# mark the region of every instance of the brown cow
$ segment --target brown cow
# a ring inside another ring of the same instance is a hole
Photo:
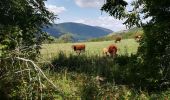
[[[120,42],[122,38],[120,37],[116,37],[115,42],[115,43]]]
[[[84,53],[85,49],[85,44],[75,44],[77,45],[72,45],[73,50],[77,53],[79,54],[83,51]]]
[[[137,35],[134,37],[137,42],[139,42],[142,38],[142,36],[141,35]]]
[[[108,51],[110,55],[110,56],[115,57],[117,52],[117,46],[113,44],[108,47]]]

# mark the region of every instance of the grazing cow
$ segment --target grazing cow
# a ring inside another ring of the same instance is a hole
[[[116,37],[115,42],[115,43],[120,42],[122,38],[120,37]]]
[[[110,55],[110,56],[115,57],[117,52],[117,46],[112,44],[112,46],[111,44],[108,48],[108,51]]]
[[[103,55],[104,55],[108,56],[108,48],[103,48]]]
[[[85,49],[85,44],[75,44],[77,45],[72,45],[73,50],[77,53],[79,54],[83,51],[84,53]]]
[[[134,37],[137,42],[139,42],[142,38],[142,36],[141,35],[137,35]]]

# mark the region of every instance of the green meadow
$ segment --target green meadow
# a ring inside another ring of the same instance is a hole
[[[102,56],[102,49],[109,46],[111,44],[115,44],[118,48],[118,52],[116,52],[120,55],[129,54],[135,54],[137,50],[139,44],[133,39],[125,39],[123,40],[119,43],[114,43],[114,41],[109,41],[93,42],[81,42],[86,45],[86,49],[85,54],[88,55],[98,55]],[[56,43],[54,44],[45,44],[42,46],[41,53],[42,58],[43,58],[47,59],[52,58],[58,55],[59,52],[62,52],[68,55],[69,54],[75,54],[75,53],[71,47],[74,44],[80,44],[78,43]]]
[[[41,60],[45,61],[42,67],[48,76],[58,88],[59,92],[53,95],[56,100],[65,100],[63,99],[70,100],[153,100],[157,100],[170,99],[169,91],[161,92],[158,93],[145,91],[141,86],[146,83],[140,83],[136,80],[138,72],[137,68],[141,66],[141,64],[136,62],[138,58],[135,54],[139,45],[134,39],[125,39],[118,43],[114,43],[114,41],[92,42],[83,42],[86,46],[86,50],[84,54],[78,55],[72,50],[71,45],[79,43],[75,43],[43,44],[41,51]],[[118,48],[118,55],[115,59],[108,57],[102,55],[102,49],[109,46],[110,44],[115,44]]]

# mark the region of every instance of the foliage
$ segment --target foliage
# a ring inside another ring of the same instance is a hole
[[[46,55],[46,53],[50,56],[50,53],[52,57],[46,57],[42,56],[49,61],[49,58],[53,59],[52,62],[52,66],[50,68],[48,66],[42,68],[49,68],[50,78],[62,89],[66,98],[71,99],[95,99],[99,100],[106,99],[134,99],[159,99],[157,100],[165,99],[170,97],[169,90],[160,92],[159,89],[161,88],[155,88],[158,84],[151,84],[146,77],[145,73],[143,73],[145,69],[140,68],[144,68],[143,59],[137,55],[131,54],[134,49],[137,49],[137,43],[131,39],[122,40],[121,44],[117,44],[117,45],[121,52],[115,59],[109,58],[111,57],[106,57],[100,54],[103,47],[104,47],[114,42],[113,41],[95,42],[89,42],[85,43],[87,47],[86,53],[78,55],[72,52],[71,45],[74,43],[55,44],[43,45],[42,55]],[[96,80],[98,76],[106,80],[103,81]],[[63,51],[58,54],[59,50]],[[44,51],[48,49],[48,52]],[[166,87],[163,88],[166,89]]]
[[[49,44],[54,42],[56,38],[52,36],[50,36],[45,40],[44,39],[43,44]]]
[[[11,53],[9,56],[10,57],[2,58],[0,61],[1,62],[0,65],[1,66],[0,71],[0,98],[3,99],[15,99],[19,100],[28,99],[40,100],[45,99],[53,99],[54,97],[53,93],[55,93],[62,96],[62,93],[58,91],[59,89],[51,82],[37,65],[32,61],[28,59],[22,58],[19,57],[14,54]]]
[[[63,43],[72,42],[74,42],[74,39],[73,34],[69,33],[67,33],[65,34],[60,36],[58,40],[59,41]]]
[[[1,0],[0,3],[0,19],[1,17],[0,26],[0,54],[0,73],[1,71],[0,78],[0,98],[3,99],[34,99],[36,100],[44,98],[52,99],[53,98],[51,92],[52,94],[53,89],[52,89],[48,86],[47,85],[42,83],[47,82],[48,78],[44,75],[40,68],[31,60],[34,60],[34,62],[36,58],[39,53],[40,46],[43,41],[44,40],[48,37],[47,34],[41,31],[42,26],[43,26],[52,22],[55,17],[53,13],[49,12],[45,6],[44,1],[46,0]],[[44,76],[44,79],[41,77]]]
[[[0,44],[6,46],[6,50],[13,50],[20,46],[23,48],[28,48],[27,52],[28,51],[32,51],[33,49],[37,51],[39,50],[39,46],[42,42],[47,36],[46,33],[42,32],[41,29],[42,26],[47,24],[54,19],[54,15],[47,10],[44,3],[44,0],[29,0],[31,1],[25,0],[11,0],[5,1],[7,0],[3,0],[1,1],[0,2],[0,8],[1,6],[0,13],[1,20],[0,25]]]
[[[131,55],[131,57],[126,56],[128,55],[122,56],[118,56],[118,57],[114,59],[109,57],[92,56],[82,55],[78,56],[74,55],[69,55],[68,57],[63,53],[61,52],[58,57],[54,58],[53,62],[52,60],[52,65],[54,65],[53,70],[55,71],[59,71],[62,69],[66,69],[69,71],[73,72],[82,73],[86,74],[90,76],[98,76],[105,77],[107,82],[114,82],[118,84],[125,84],[131,86],[133,83],[135,87],[138,88],[142,86],[142,88],[148,84],[141,84],[137,82],[136,83],[136,78],[141,79],[142,75],[140,72],[139,68],[142,66],[140,62],[140,59],[137,59],[137,56],[133,55]],[[141,75],[136,75],[139,74]],[[136,84],[137,83],[139,84]]]
[[[99,93],[99,88],[98,90],[97,84],[93,83],[93,81],[90,81],[92,82],[88,82],[86,85],[85,83],[83,87],[82,85],[81,96],[81,98],[84,98],[84,100],[91,100],[98,99],[96,98]]]
[[[140,58],[136,55],[126,56],[128,55],[123,55],[119,56],[114,59],[112,58],[99,56],[95,56],[79,55],[80,56],[74,55],[67,56],[63,53],[59,53],[61,54],[52,61],[53,66],[50,72],[53,72],[53,74],[60,73],[59,76],[64,75],[63,79],[62,77],[56,79],[58,82],[56,82],[61,84],[59,80],[61,80],[63,89],[67,86],[67,87],[68,88],[63,90],[67,92],[70,90],[74,91],[72,95],[70,94],[66,96],[75,97],[80,97],[88,100],[91,99],[96,99],[96,100],[104,98],[108,98],[137,99],[137,98],[144,99],[164,99],[169,97],[169,93],[165,91],[164,90],[163,94],[158,94],[161,93],[156,87],[152,87],[152,86],[157,84],[152,84],[148,83],[146,79],[141,68],[141,67],[145,66],[142,63],[142,59]],[[98,77],[105,79],[103,80],[98,80],[97,76]],[[72,82],[76,83],[72,85],[71,86]]]
[[[101,9],[102,10],[107,12],[112,16],[119,19],[124,18],[127,20],[123,23],[130,27],[134,26],[134,25],[138,26],[142,26],[144,33],[143,41],[140,44],[139,50],[138,51],[139,57],[142,57],[144,61],[144,66],[140,68],[142,73],[148,84],[152,84],[150,86],[155,88],[162,87],[162,84],[167,83],[166,86],[169,86],[170,80],[168,76],[167,76],[170,71],[169,69],[170,65],[168,59],[169,61],[169,55],[167,52],[168,47],[169,49],[170,41],[170,33],[169,35],[170,29],[170,23],[168,23],[170,20],[170,11],[169,9],[170,5],[170,1],[168,0],[164,0],[160,2],[159,0],[141,0],[133,1],[130,5],[134,8],[130,11],[126,11],[126,5],[124,5],[120,2],[117,1],[125,1],[123,0],[107,0],[106,2]],[[143,23],[142,19],[148,20],[147,23]]]

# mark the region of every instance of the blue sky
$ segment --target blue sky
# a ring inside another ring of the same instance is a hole
[[[126,29],[124,25],[123,24],[122,25],[123,21],[117,20],[105,13],[100,11],[101,6],[104,4],[104,0],[47,0],[47,2],[45,2],[46,6],[49,10],[50,11],[57,15],[59,19],[55,20],[55,23],[72,22],[83,23],[88,25],[104,27],[112,30],[115,31],[125,30]],[[127,2],[130,2],[132,0],[127,0]]]

